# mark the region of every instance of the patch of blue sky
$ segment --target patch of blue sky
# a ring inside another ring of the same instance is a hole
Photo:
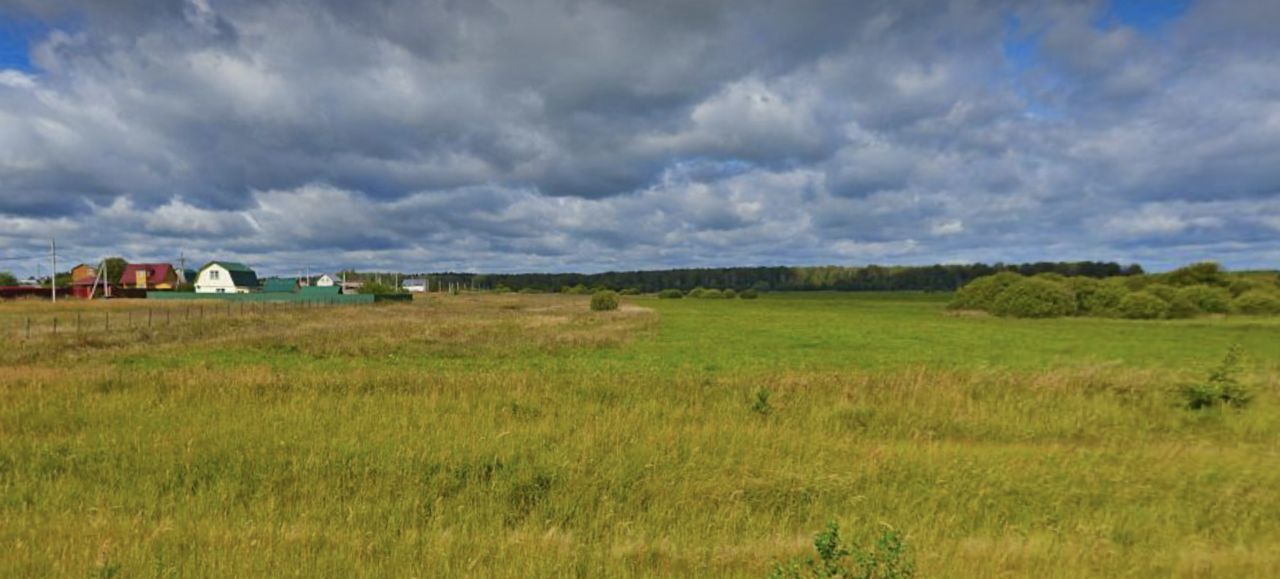
[[[669,165],[676,174],[692,181],[713,181],[746,173],[756,168],[755,164],[745,160],[734,158],[714,158],[706,156],[689,156],[673,159]]]
[[[1166,25],[1184,15],[1191,4],[1191,0],[1112,0],[1094,21],[1094,25],[1100,28],[1118,24],[1130,27],[1144,33],[1157,33]]]
[[[1023,102],[1025,112],[1028,116],[1041,119],[1053,119],[1062,117],[1062,113],[1035,96],[1035,92],[1030,85],[1030,77],[1035,76],[1038,85],[1052,84],[1051,72],[1040,66],[1039,46],[1042,30],[1025,30],[1016,14],[1008,14],[1004,22],[1002,40],[1002,50],[1005,62],[1005,74],[1012,89]]]
[[[0,69],[14,69],[29,73],[33,70],[29,52],[31,44],[48,33],[48,28],[45,24],[33,20],[16,18],[0,9]]]

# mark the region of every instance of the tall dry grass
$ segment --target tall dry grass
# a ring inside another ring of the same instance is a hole
[[[632,306],[617,312],[591,313],[583,296],[438,296],[409,305],[271,312],[173,328],[130,340],[46,336],[8,345],[0,355],[0,575],[253,576],[762,576],[774,562],[807,555],[811,534],[833,518],[858,541],[889,525],[905,533],[923,576],[1274,576],[1280,572],[1280,419],[1277,377],[1267,371],[1249,377],[1259,397],[1247,411],[1188,412],[1176,403],[1177,369],[1103,365],[1039,369],[924,365],[823,369],[752,365],[707,367],[665,360],[664,314]],[[752,407],[759,390],[769,390],[767,413]]]

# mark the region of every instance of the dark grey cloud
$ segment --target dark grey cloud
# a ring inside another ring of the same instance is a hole
[[[1108,17],[1105,0],[1031,3],[975,0],[885,2],[623,1],[601,0],[145,1],[0,0],[1,16],[41,21],[49,32],[31,42],[32,71],[0,70],[0,253],[25,256],[54,234],[73,251],[147,258],[234,256],[279,271],[352,265],[409,269],[578,270],[696,265],[1070,259],[1138,260],[1159,267],[1215,255],[1239,266],[1274,266],[1280,222],[1280,74],[1275,2],[1203,0],[1153,26]]]

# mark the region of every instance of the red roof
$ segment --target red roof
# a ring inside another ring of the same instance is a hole
[[[120,279],[120,285],[126,287],[136,287],[137,272],[141,270],[146,272],[146,282],[148,286],[157,285],[166,282],[173,269],[170,263],[160,263],[144,264],[140,263],[126,265]]]

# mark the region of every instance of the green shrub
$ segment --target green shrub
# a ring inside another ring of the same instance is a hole
[[[380,283],[375,280],[368,280],[363,283],[359,290],[360,294],[385,295],[391,295],[404,293],[404,290],[392,284]]]
[[[1169,304],[1155,295],[1144,291],[1128,294],[1120,303],[1119,312],[1122,317],[1130,319],[1159,319],[1167,316],[1169,311]]]
[[[1271,315],[1280,314],[1280,296],[1272,292],[1259,290],[1252,290],[1241,295],[1231,301],[1231,308],[1233,312],[1248,315]]]
[[[1145,287],[1143,291],[1154,295],[1167,303],[1172,302],[1178,292],[1178,288],[1173,286],[1161,283],[1154,283]]]
[[[1072,315],[1076,310],[1075,296],[1064,285],[1042,279],[1028,278],[1009,286],[996,297],[991,310],[994,314],[1005,317],[1032,318],[1046,318]]]
[[[632,296],[641,295],[642,291],[637,288],[625,288],[619,292],[620,295],[625,296]]]
[[[1195,317],[1203,312],[1198,308],[1196,304],[1187,297],[1180,293],[1174,296],[1172,300],[1168,302],[1168,310],[1166,316],[1172,319],[1185,319]]]
[[[734,299],[738,297],[738,292],[731,288],[723,290],[723,297],[726,299]]]
[[[1272,289],[1272,285],[1260,280],[1247,277],[1233,277],[1229,283],[1228,290],[1233,297],[1237,297],[1254,290],[1268,290]]]
[[[529,287],[521,288],[518,293],[523,294],[539,294],[544,292],[537,288]]]
[[[851,547],[844,545],[836,522],[830,522],[825,530],[815,535],[813,544],[817,554],[817,559],[811,557],[803,561],[776,565],[769,577],[775,579],[798,579],[802,577],[868,579],[908,579],[915,576],[914,562],[906,544],[898,533],[891,529],[884,530],[872,550],[862,550],[855,545]]]
[[[725,297],[724,293],[718,289],[707,289],[702,292],[699,297],[705,299],[721,299]]]
[[[582,284],[578,284],[574,286],[562,286],[560,293],[572,295],[591,295],[593,291]]]
[[[1181,393],[1188,409],[1196,410],[1219,406],[1244,407],[1252,400],[1252,394],[1248,388],[1239,381],[1237,377],[1241,370],[1241,350],[1238,344],[1230,348],[1221,363],[1210,371],[1205,381],[1184,386]]]
[[[1084,315],[1103,317],[1114,317],[1120,315],[1120,304],[1130,292],[1123,283],[1108,283],[1104,282],[1099,284],[1087,293],[1078,294],[1078,299],[1081,311]]]
[[[1230,309],[1232,296],[1228,290],[1224,288],[1205,285],[1192,285],[1179,288],[1177,296],[1191,302],[1199,312],[1208,313],[1227,313]]]
[[[1056,272],[1043,272],[1034,275],[1033,278],[1040,279],[1057,283],[1067,283],[1068,277]]]
[[[684,297],[684,294],[678,289],[663,289],[658,294],[658,299],[680,299]]]
[[[695,298],[701,298],[706,291],[705,289],[699,286],[689,291],[686,295],[686,297]]]
[[[1163,276],[1168,284],[1180,287],[1195,285],[1226,286],[1230,284],[1228,277],[1219,264],[1214,262],[1199,262],[1175,270]]]
[[[950,309],[992,311],[996,298],[1008,287],[1024,279],[1022,275],[1012,272],[1000,272],[995,274],[974,279],[959,289],[948,306]]]
[[[619,305],[619,298],[617,293],[609,290],[596,292],[592,296],[590,306],[591,310],[596,311],[609,311],[618,309]]]
[[[738,296],[741,299],[758,299],[759,293],[756,289],[752,288],[748,288],[739,293]]]

